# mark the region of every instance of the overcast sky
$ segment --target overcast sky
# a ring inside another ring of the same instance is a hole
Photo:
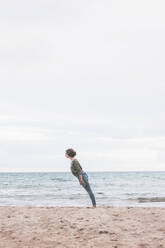
[[[77,158],[86,171],[165,170],[165,13],[165,4],[163,0],[140,0],[136,1],[128,0],[39,0],[30,0],[26,1],[18,0],[5,0],[0,2],[0,28],[1,32],[0,47],[0,171],[70,171],[70,161],[64,157],[66,148],[74,148],[77,152]]]

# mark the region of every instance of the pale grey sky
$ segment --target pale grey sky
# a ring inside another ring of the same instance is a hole
[[[65,149],[73,147],[77,152],[77,157],[86,171],[117,170],[165,170],[165,31],[165,4],[163,0],[141,0],[137,1],[125,0],[87,0],[82,1],[76,0],[41,0],[17,1],[6,0],[0,2],[0,28],[1,32],[0,47],[0,80],[1,84],[0,97],[0,171],[70,171],[70,161],[65,158]]]

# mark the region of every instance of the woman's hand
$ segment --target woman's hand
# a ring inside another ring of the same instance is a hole
[[[79,175],[80,184],[84,186],[85,188],[86,184],[83,180],[82,174]]]
[[[86,183],[82,180],[80,180],[80,183],[85,187],[86,187]]]

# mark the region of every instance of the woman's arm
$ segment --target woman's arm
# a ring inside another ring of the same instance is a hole
[[[86,183],[83,181],[82,174],[80,174],[79,177],[81,183],[85,186],[86,186]]]
[[[83,181],[82,176],[82,174],[79,175],[80,181]]]
[[[83,179],[82,176],[82,168],[80,164],[77,160],[74,160],[72,165],[72,169],[74,172],[74,173],[78,175],[79,179],[81,184],[84,185],[85,188],[86,184]]]

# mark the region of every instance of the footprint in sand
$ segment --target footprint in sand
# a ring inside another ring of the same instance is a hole
[[[124,231],[128,231],[129,230],[125,228],[121,228],[123,232]]]
[[[99,235],[100,234],[110,233],[106,230],[103,230],[99,231]]]
[[[84,228],[80,228],[79,231],[85,230],[84,229]]]
[[[112,241],[118,241],[118,239],[117,238],[113,238],[113,239],[110,240]]]
[[[75,226],[71,225],[73,226],[69,226],[74,229],[77,227]]]
[[[140,246],[138,247],[143,248],[149,248],[148,244],[144,243],[142,243],[138,245]]]
[[[160,228],[156,230],[159,230],[157,231],[165,232],[165,228]]]

